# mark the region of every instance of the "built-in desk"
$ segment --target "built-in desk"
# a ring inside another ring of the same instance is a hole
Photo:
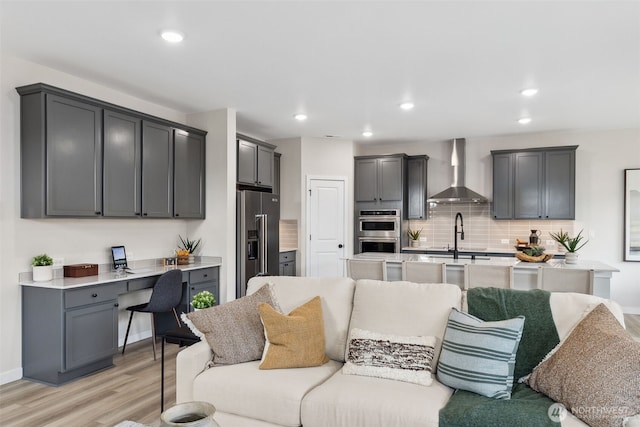
[[[118,349],[118,295],[153,287],[158,277],[172,267],[152,266],[146,273],[124,275],[113,272],[107,272],[94,276],[79,278],[58,278],[48,282],[22,282],[22,361],[24,378],[52,385],[59,385],[100,370],[113,366],[112,356]],[[219,274],[220,260],[215,258],[211,261],[176,266],[182,270],[183,297],[178,310],[185,312],[190,310],[190,302],[193,295],[204,290],[211,291],[219,302]],[[159,335],[169,328],[175,326],[175,320],[164,320],[159,315],[157,330]]]

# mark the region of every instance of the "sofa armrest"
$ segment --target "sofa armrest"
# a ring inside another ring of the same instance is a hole
[[[212,358],[212,351],[206,341],[201,341],[184,349],[177,354],[176,361],[176,403],[191,401],[193,400],[193,383],[196,377],[207,368],[208,363]]]

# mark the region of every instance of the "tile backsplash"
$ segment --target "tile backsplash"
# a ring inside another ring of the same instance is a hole
[[[421,239],[421,246],[430,247],[453,247],[453,232],[456,213],[460,212],[463,216],[465,237],[464,241],[458,241],[459,247],[468,248],[484,248],[506,250],[512,250],[517,238],[528,241],[532,229],[539,230],[540,244],[550,250],[557,250],[557,244],[548,245],[547,241],[552,240],[548,232],[556,232],[561,229],[567,231],[570,235],[574,235],[574,220],[494,220],[491,215],[491,204],[470,204],[436,204],[429,207],[429,220],[408,220],[408,226],[413,230],[422,228]],[[502,243],[502,239],[508,239],[508,244]]]
[[[280,250],[294,250],[298,248],[298,224],[297,220],[289,220],[281,219],[279,222],[279,242]]]

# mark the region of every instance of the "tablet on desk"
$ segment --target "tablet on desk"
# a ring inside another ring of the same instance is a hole
[[[124,246],[113,246],[111,249],[112,253],[113,265],[114,269],[125,268],[127,267],[126,251]]]

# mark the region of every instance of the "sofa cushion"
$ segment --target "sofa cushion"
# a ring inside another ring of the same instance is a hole
[[[436,336],[436,346],[432,366],[436,366],[444,333],[451,307],[460,308],[461,298],[460,286],[448,284],[420,284],[403,281],[389,282],[362,279],[357,281],[353,304],[353,310],[351,318],[350,329],[356,328],[386,334],[417,336]]]
[[[591,295],[577,293],[559,292],[552,292],[549,301],[553,318],[560,340],[565,339],[573,328],[583,319],[585,315],[598,305],[604,303],[611,312],[622,325],[624,325],[624,316],[620,305],[614,301]]]
[[[279,370],[259,370],[257,361],[233,365],[217,366],[206,370],[195,379],[193,386],[193,400],[210,402],[221,412],[238,415],[284,426],[296,427],[301,425],[300,410],[302,399],[312,389],[323,382],[342,367],[342,363],[331,361],[319,367]]]
[[[202,339],[206,339],[212,350],[214,363],[223,365],[247,362],[260,359],[264,349],[265,340],[263,328],[258,311],[258,303],[274,304],[271,286],[263,286],[251,295],[217,306],[181,315],[182,319],[192,330],[198,336]]]
[[[355,281],[350,278],[318,278],[304,277],[268,276],[263,277],[255,277],[249,280],[247,287],[247,294],[254,292],[263,285],[267,283],[273,283],[273,290],[282,313],[287,313],[316,296],[320,296],[322,300],[322,308],[325,333],[326,354],[331,359],[344,362],[348,328],[353,305],[353,295],[355,287]]]
[[[640,413],[640,343],[636,342],[611,313],[604,304],[600,304],[587,315],[549,357],[534,369],[529,379],[530,386],[564,405],[591,426],[602,426],[621,425],[624,417]]]
[[[310,392],[304,399],[302,405],[302,422],[305,427],[388,427],[392,426],[413,427],[438,427],[438,411],[445,405],[452,393],[451,389],[434,380],[430,387],[404,382],[363,376],[345,375],[340,371],[324,383]]]
[[[329,360],[325,353],[325,340],[321,301],[320,297],[315,297],[310,301],[293,310],[287,315],[281,314],[268,304],[264,303],[260,304],[258,308],[265,332],[266,340],[265,349],[259,369],[276,369],[309,367],[322,365]]]
[[[467,313],[452,308],[442,346],[442,350],[438,368],[438,379],[443,383],[451,387],[469,391],[493,398],[502,399],[510,399],[513,385],[516,355],[524,326],[525,316],[519,316],[515,318],[501,321],[485,322]]]
[[[363,375],[409,382],[429,386],[432,382],[432,368],[431,364],[435,346],[435,337],[404,336],[376,333],[355,328],[351,331],[348,346],[346,363],[342,370],[343,374]]]

